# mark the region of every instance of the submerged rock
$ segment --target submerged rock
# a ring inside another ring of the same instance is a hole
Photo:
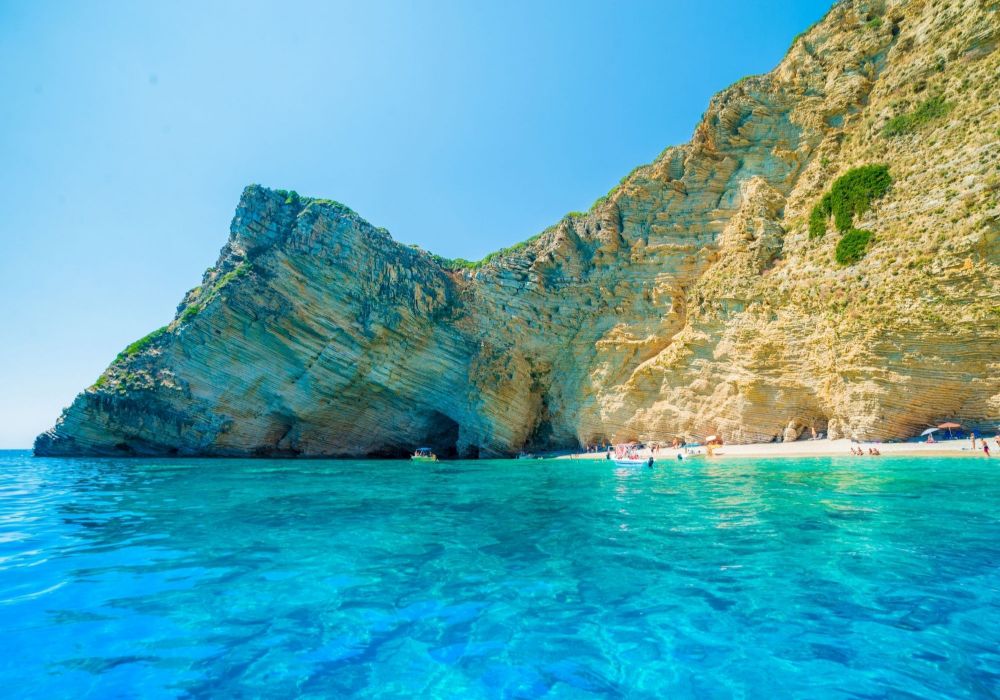
[[[668,148],[651,164],[638,168],[587,213],[571,215],[526,244],[492,255],[481,265],[461,266],[396,242],[341,204],[251,185],[244,191],[219,261],[184,299],[170,325],[127,348],[34,445],[37,455],[398,455],[420,443],[442,454],[491,455],[604,440],[656,439],[721,433],[730,443],[795,438],[813,431],[863,438],[907,437],[940,418],[987,422],[1000,416],[1000,225],[1000,87],[996,29],[1000,16],[988,2],[940,2],[841,3],[793,45],[775,71],[741,80],[714,98],[689,144]],[[841,266],[833,255],[841,233],[830,223],[824,236],[809,235],[809,213],[835,180],[853,167],[887,164],[893,183],[885,195],[856,213],[853,225],[874,235],[858,262]]]

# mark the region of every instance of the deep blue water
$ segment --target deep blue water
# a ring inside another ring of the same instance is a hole
[[[605,462],[486,461],[414,466],[407,462],[40,459],[0,452],[0,695],[37,698],[180,697],[412,697],[983,698],[1000,696],[1000,459],[827,458],[667,463],[652,470],[619,470]]]

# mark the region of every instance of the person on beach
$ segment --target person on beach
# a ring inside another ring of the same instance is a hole
[[[983,439],[982,442],[983,451],[987,457],[990,457],[990,451],[988,441],[985,439]]]
[[[972,431],[971,434],[972,449],[975,450],[976,448],[976,435],[974,431]]]

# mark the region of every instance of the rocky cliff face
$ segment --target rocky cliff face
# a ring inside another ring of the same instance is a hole
[[[835,436],[906,437],[943,418],[983,424],[1000,420],[1000,0],[842,2],[799,39],[771,74],[746,78],[714,97],[690,144],[668,148],[651,164],[638,168],[585,215],[568,216],[528,244],[466,270],[396,242],[340,204],[250,186],[242,197],[220,260],[182,302],[168,327],[126,349],[35,444],[38,454],[393,455],[425,443],[443,452],[485,455],[611,439],[662,440],[720,432],[733,443],[795,437],[809,428]],[[825,235],[809,235],[810,212],[840,175],[867,164],[887,164],[893,183],[886,194],[857,211],[852,226],[873,233],[860,261],[840,265],[834,252],[842,236],[830,220]]]

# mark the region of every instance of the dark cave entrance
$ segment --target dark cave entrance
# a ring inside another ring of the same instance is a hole
[[[460,456],[463,459],[480,459],[480,445],[468,445]]]
[[[440,458],[454,458],[458,456],[457,445],[460,427],[458,423],[443,413],[435,411],[429,415],[426,424],[424,434],[420,441],[420,444],[413,447],[430,447]]]

